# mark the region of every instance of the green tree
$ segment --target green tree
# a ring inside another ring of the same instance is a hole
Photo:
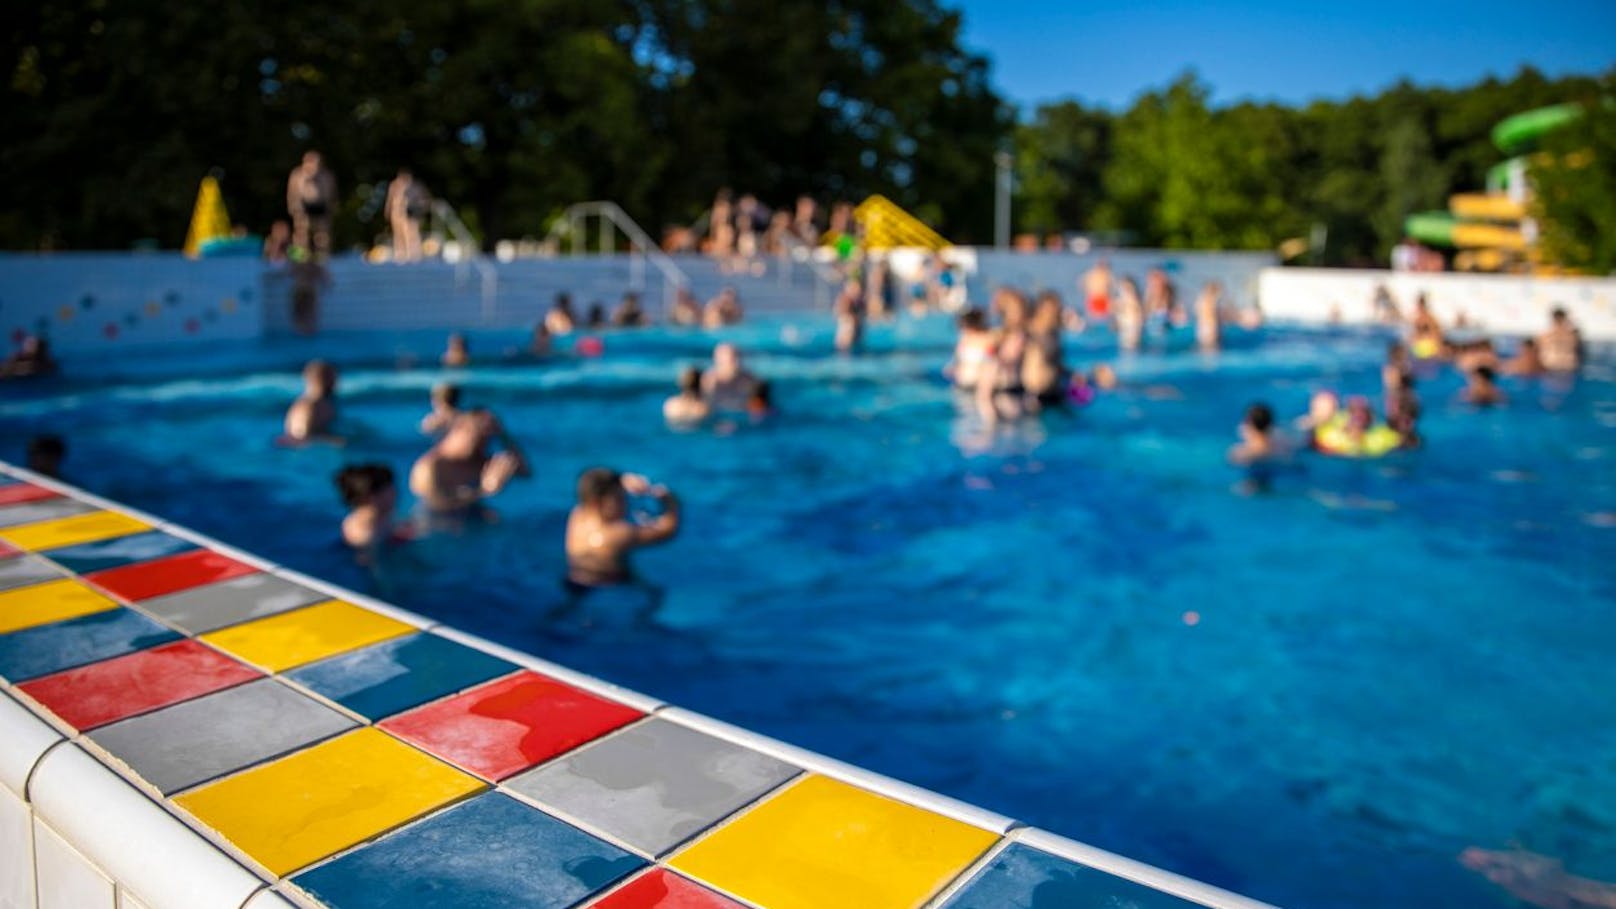
[[[1109,160],[1111,140],[1111,116],[1101,109],[1086,108],[1071,100],[1038,107],[1031,122],[1019,125],[1015,131],[1016,193],[1013,203],[1017,230],[1043,233],[1090,227],[1103,198],[1102,174]]]
[[[1594,274],[1616,274],[1616,106],[1607,99],[1616,97],[1616,78],[1607,83],[1605,98],[1591,97],[1585,101],[1582,119],[1545,137],[1543,154],[1533,157],[1531,175],[1535,195],[1534,208],[1540,224],[1542,249],[1546,261],[1561,267]]]

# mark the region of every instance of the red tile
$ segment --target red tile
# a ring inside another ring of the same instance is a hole
[[[24,483],[16,483],[0,487],[0,506],[19,504],[57,497],[58,493],[44,488]]]
[[[590,905],[588,909],[745,909],[741,904],[661,868],[654,868],[608,896]]]
[[[86,730],[133,715],[210,693],[260,676],[258,672],[194,640],[184,640],[79,667],[24,683],[18,687],[77,729]]]
[[[0,558],[6,558],[20,554],[22,551],[3,541],[0,541]]]
[[[257,568],[208,550],[196,550],[150,561],[117,567],[85,575],[85,579],[110,592],[129,601],[137,601],[167,594],[197,586],[256,572]]]
[[[502,779],[595,738],[643,715],[638,711],[531,672],[522,672],[401,714],[379,724],[383,728],[452,763],[491,780]]]

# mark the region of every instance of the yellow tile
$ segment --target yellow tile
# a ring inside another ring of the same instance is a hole
[[[105,511],[97,511],[51,520],[16,526],[0,530],[0,538],[19,548],[37,551],[113,538],[151,529],[150,525],[123,514]]]
[[[861,909],[896,909],[919,906],[996,842],[997,834],[821,776],[810,775],[674,857],[670,864],[678,870],[769,909],[816,909],[828,906],[857,906]]]
[[[283,875],[384,832],[483,787],[482,782],[369,726],[177,797],[173,800],[274,874]]]
[[[311,606],[263,618],[202,635],[202,639],[218,648],[269,671],[277,672],[414,631],[414,627],[355,605],[337,600],[328,600]]]
[[[61,621],[115,608],[118,604],[106,597],[71,579],[63,579],[11,590],[0,594],[0,634],[40,625]]]

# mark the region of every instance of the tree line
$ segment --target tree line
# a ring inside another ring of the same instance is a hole
[[[13,4],[0,11],[0,115],[7,126],[0,162],[9,184],[0,198],[0,246],[16,249],[125,248],[143,239],[171,249],[181,244],[199,179],[217,168],[233,219],[258,233],[283,214],[286,174],[305,148],[319,148],[340,180],[339,243],[367,240],[381,230],[377,192],[400,166],[408,166],[487,240],[541,235],[566,204],[596,197],[616,201],[649,228],[693,222],[723,186],[779,204],[805,193],[827,202],[884,193],[960,243],[992,240],[995,151],[1016,151],[1015,229],[1043,233],[1073,229],[1126,231],[1138,244],[1262,250],[1324,224],[1326,263],[1382,260],[1408,212],[1443,206],[1447,193],[1478,188],[1500,155],[1486,137],[1497,120],[1526,108],[1598,95],[1597,78],[1549,79],[1532,70],[1458,90],[1398,85],[1376,96],[1295,107],[1253,103],[1213,106],[1206,84],[1190,74],[1118,111],[1061,101],[1020,117],[990,86],[990,62],[961,45],[961,16],[934,0],[358,0],[340,4],[176,4],[159,0],[70,0],[52,4]]]

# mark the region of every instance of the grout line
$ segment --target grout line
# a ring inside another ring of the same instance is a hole
[[[1009,836],[1001,836],[985,850],[940,887],[920,905],[929,909],[937,909],[968,886],[974,878],[986,868],[1013,843]]]
[[[24,779],[22,795],[24,802],[29,805],[31,810],[34,803],[31,792],[31,783],[38,770],[52,751],[63,745],[71,743],[69,738],[61,738],[47,747],[34,761]]]

